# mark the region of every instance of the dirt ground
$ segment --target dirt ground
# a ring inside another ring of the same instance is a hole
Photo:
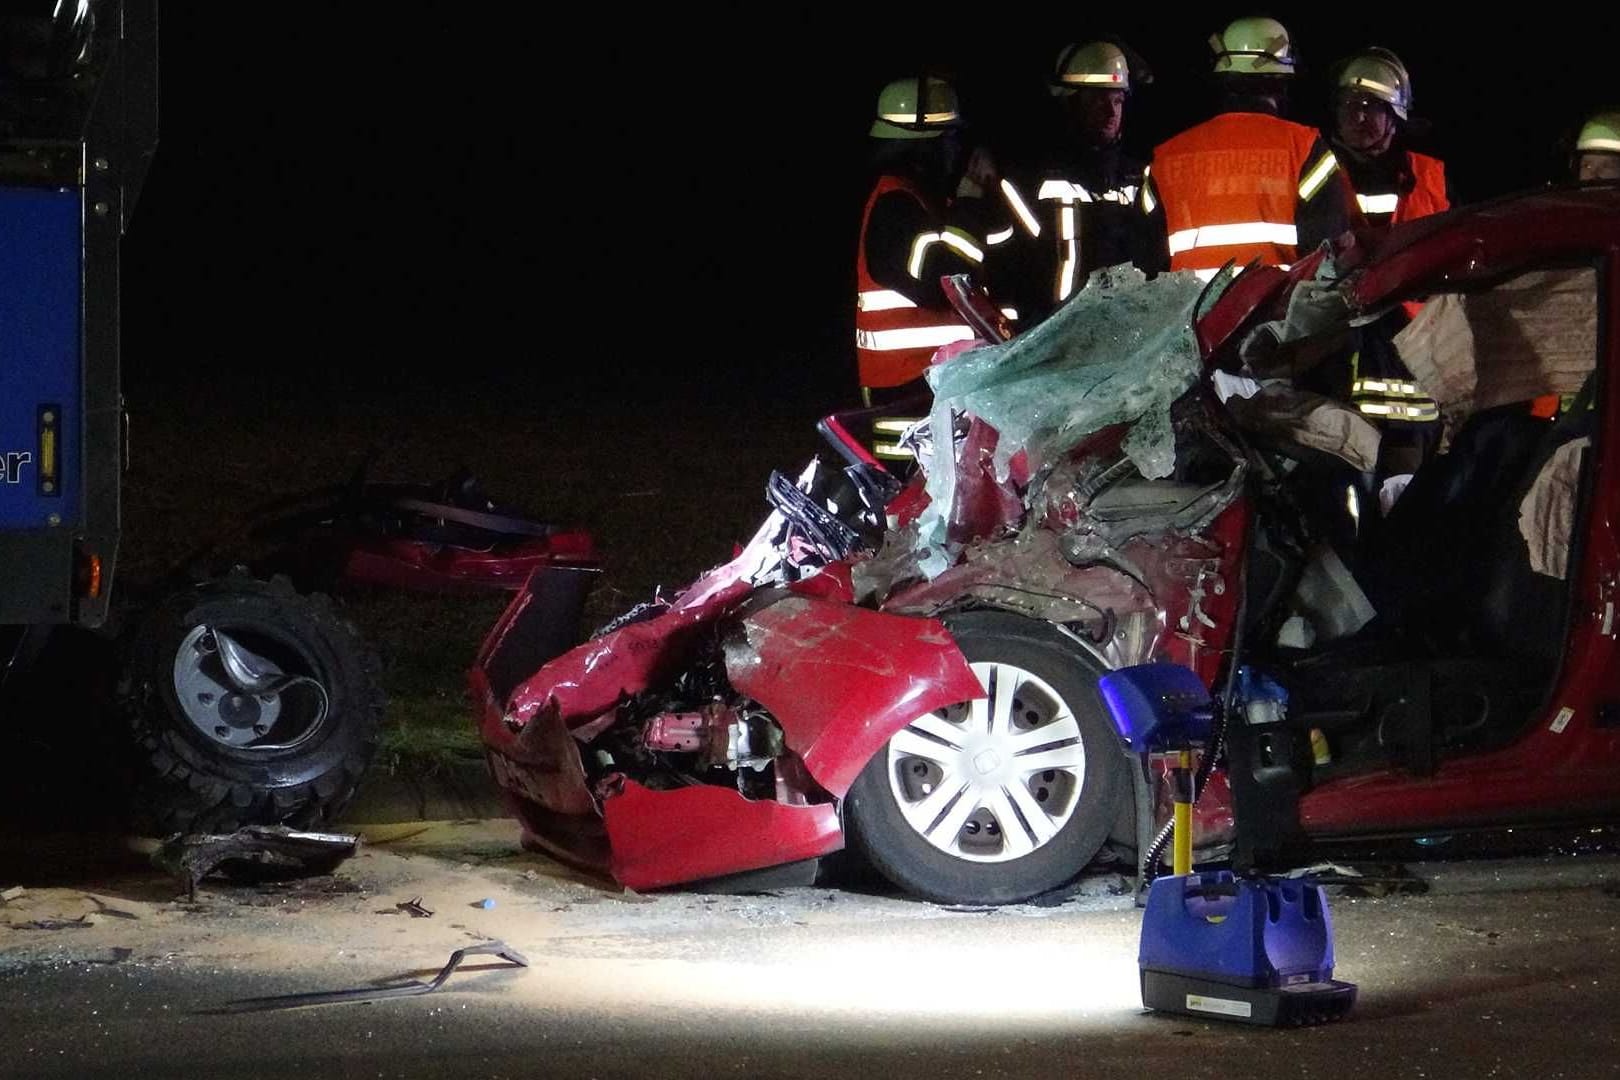
[[[50,838],[52,871],[16,868],[15,878],[39,882],[0,907],[0,974],[52,960],[113,959],[122,948],[138,964],[184,956],[189,963],[245,966],[262,975],[288,974],[336,957],[390,956],[405,942],[440,963],[454,948],[494,938],[515,943],[566,937],[565,953],[589,954],[579,942],[593,937],[660,927],[688,931],[727,925],[808,926],[858,910],[869,916],[950,914],[949,909],[895,897],[810,887],[768,890],[765,896],[733,896],[678,892],[642,895],[520,849],[515,822],[494,819],[364,826],[361,851],[332,874],[296,881],[241,884],[210,877],[192,902],[175,879],[150,864],[153,841],[105,837],[100,845],[86,849],[84,836]],[[1091,877],[1066,902],[1093,908],[1130,909],[1129,888],[1118,874]],[[415,917],[398,906],[416,897],[433,915]]]
[[[1093,875],[1073,894],[1045,903],[998,908],[946,907],[856,890],[795,886],[752,895],[626,892],[519,850],[512,822],[464,821],[375,828],[359,854],[328,876],[277,884],[206,883],[193,903],[122,840],[94,847],[81,838],[30,838],[26,879],[16,876],[16,839],[2,871],[27,890],[0,906],[0,1075],[353,1076],[825,1076],[830,1073],[952,1076],[1121,1075],[1163,1070],[1194,1077],[1544,1077],[1611,1076],[1620,1037],[1612,1022],[1613,964],[1620,960],[1620,863],[1607,854],[1412,866],[1427,893],[1334,897],[1339,973],[1361,987],[1350,1021],[1284,1033],[1141,1011],[1134,963],[1141,918],[1116,874]],[[455,949],[496,938],[522,953],[528,968],[476,957],[433,995],[407,1000],[220,1015],[241,999],[429,980]],[[414,917],[398,906],[419,896],[430,917]]]

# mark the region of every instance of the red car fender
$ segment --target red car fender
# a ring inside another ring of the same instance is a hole
[[[842,797],[865,764],[893,735],[923,713],[984,696],[983,688],[945,626],[936,619],[891,615],[828,600],[790,595],[743,616],[741,641],[726,650],[726,672],[735,689],[767,707],[781,726],[787,744],[817,783],[834,796]]]

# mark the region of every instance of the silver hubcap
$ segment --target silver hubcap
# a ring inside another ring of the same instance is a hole
[[[1085,756],[1078,721],[1060,695],[1039,676],[1011,664],[972,663],[987,697],[920,716],[890,740],[887,750],[891,791],[907,823],[936,848],[956,858],[980,862],[1002,862],[1026,856],[1049,842],[1075,814],[1084,782]]]
[[[313,736],[325,719],[329,701],[323,686],[308,677],[286,675],[276,663],[250,650],[239,639],[201,624],[189,632],[176,652],[173,668],[173,684],[177,701],[187,720],[209,740],[231,748],[253,750],[285,750],[296,746]]]

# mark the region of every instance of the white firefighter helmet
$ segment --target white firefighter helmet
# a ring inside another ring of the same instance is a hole
[[[949,82],[933,75],[893,80],[884,86],[878,97],[876,117],[869,133],[873,137],[889,139],[922,139],[938,137],[944,130],[959,126],[961,121],[956,92]]]
[[[1295,59],[1288,31],[1279,21],[1264,17],[1244,17],[1232,21],[1222,32],[1211,37],[1210,44],[1215,56],[1213,71],[1218,74],[1293,76],[1295,69]]]

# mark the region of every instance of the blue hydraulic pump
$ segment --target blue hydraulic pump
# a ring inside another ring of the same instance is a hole
[[[1101,691],[1123,743],[1145,761],[1153,754],[1174,754],[1175,812],[1174,874],[1154,879],[1147,898],[1138,957],[1143,1005],[1151,1010],[1271,1026],[1294,1026],[1343,1018],[1354,1004],[1355,985],[1333,979],[1334,956],[1331,918],[1324,889],[1308,880],[1220,870],[1194,873],[1191,866],[1190,811],[1194,796],[1190,764],[1195,749],[1213,750],[1221,710],[1195,672],[1176,664],[1148,664],[1118,670],[1101,679]],[[1282,724],[1286,717],[1286,693],[1269,679],[1240,668],[1238,714],[1246,726]],[[1228,769],[1248,768],[1242,749],[1258,745],[1247,731],[1228,748]],[[1234,829],[1241,835],[1245,827],[1241,783],[1234,782]]]

